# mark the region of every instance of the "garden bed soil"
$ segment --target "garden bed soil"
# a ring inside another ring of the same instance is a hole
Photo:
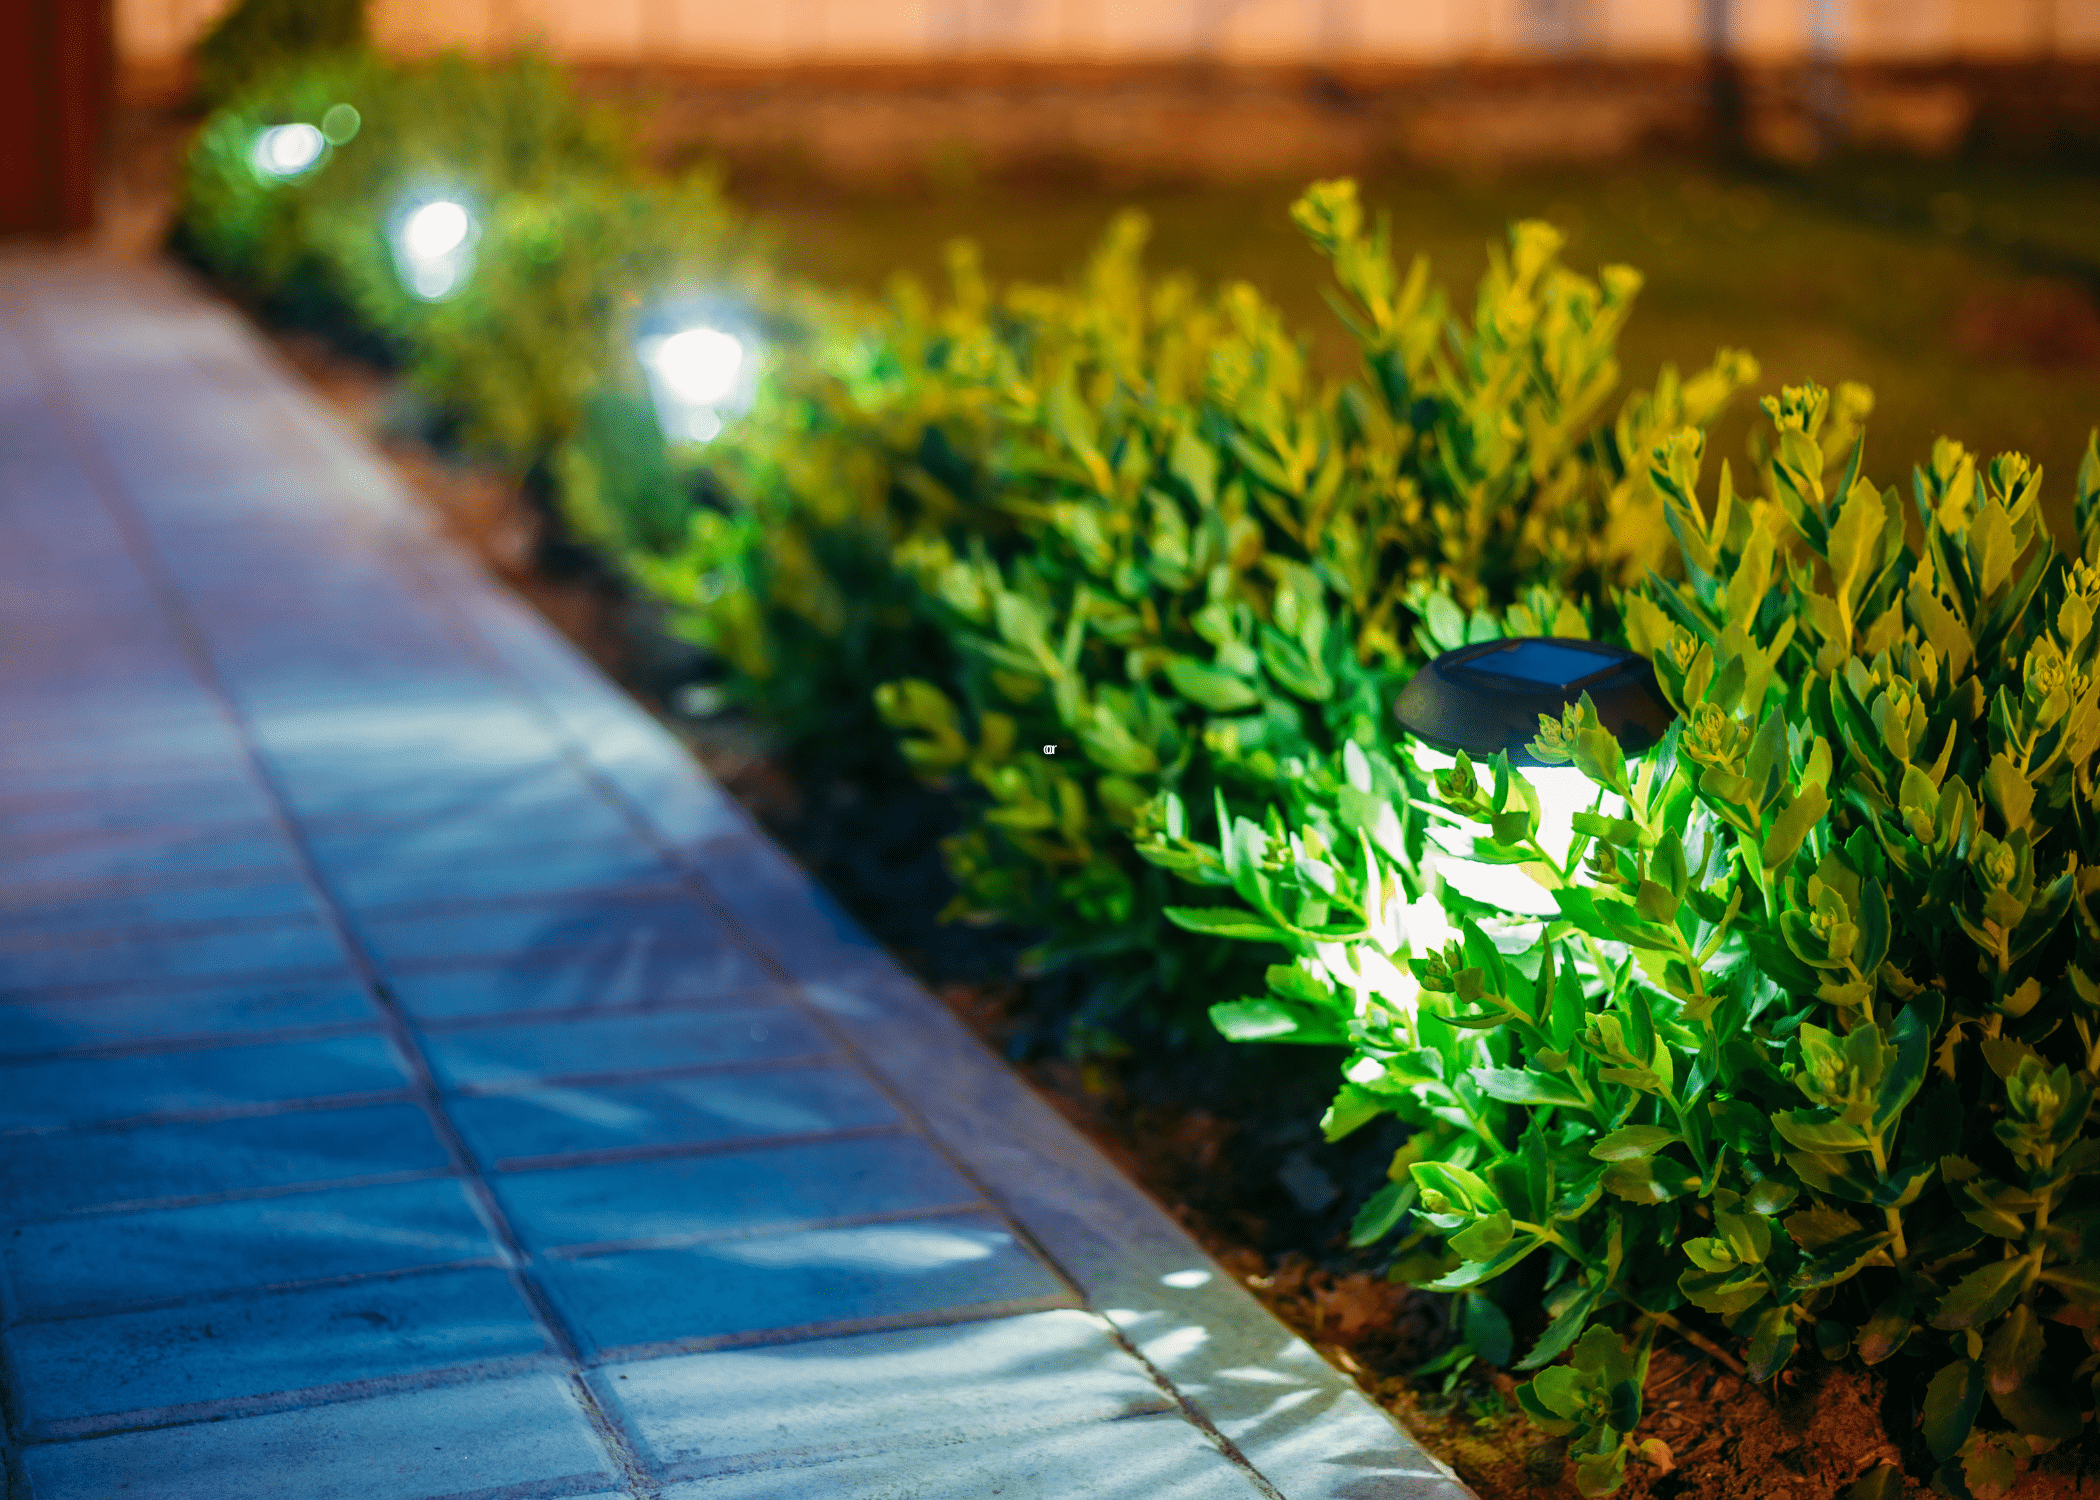
[[[389,378],[307,335],[276,336],[279,351],[351,425],[374,441],[436,521],[682,736],[715,777],[978,1036],[1006,1056],[1027,1083],[1139,1183],[1279,1317],[1390,1411],[1485,1500],[1577,1500],[1564,1451],[1517,1412],[1514,1376],[1475,1365],[1454,1382],[1442,1374],[1410,1375],[1453,1344],[1445,1299],[1391,1283],[1383,1273],[1392,1251],[1348,1248],[1348,1217],[1381,1179],[1399,1137],[1373,1127],[1332,1145],[1314,1125],[1332,1090],[1336,1058],[1323,1050],[1212,1045],[1079,1063],[1059,1055],[1050,1018],[1068,1010],[1074,978],[1009,979],[1026,934],[937,923],[950,892],[935,846],[955,817],[947,797],[917,785],[884,741],[791,761],[737,713],[694,719],[676,710],[705,664],[657,628],[655,612],[513,481],[446,459],[417,437]],[[1653,1358],[1642,1438],[1659,1437],[1668,1452],[1630,1464],[1624,1500],[1833,1500],[1881,1463],[1905,1466],[1904,1496],[1926,1496],[1931,1465],[1916,1437],[1908,1367],[1829,1366],[1805,1351],[1777,1381],[1756,1387],[1666,1335]],[[2021,1500],[2100,1498],[2100,1446],[2082,1440],[2041,1458],[2016,1492]]]

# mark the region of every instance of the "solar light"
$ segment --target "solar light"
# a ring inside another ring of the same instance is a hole
[[[267,128],[258,134],[251,150],[251,162],[260,175],[277,179],[289,179],[304,174],[320,162],[328,144],[321,130],[310,124],[294,123]]]
[[[1588,693],[1601,722],[1629,756],[1642,754],[1659,742],[1674,717],[1645,658],[1620,648],[1582,639],[1529,637],[1480,643],[1444,653],[1415,673],[1394,707],[1401,725],[1417,742],[1415,761],[1426,772],[1450,769],[1459,750],[1478,761],[1505,751],[1535,789],[1540,803],[1539,844],[1557,860],[1564,859],[1573,836],[1572,815],[1598,806],[1599,788],[1572,765],[1544,765],[1528,750],[1541,714],[1557,719],[1566,705]],[[1440,863],[1445,881],[1467,895],[1513,912],[1549,916],[1559,911],[1550,894],[1515,866],[1479,864],[1457,857]]]
[[[479,232],[471,212],[462,204],[446,197],[421,202],[401,217],[393,237],[394,258],[402,282],[412,294],[425,301],[443,301],[463,288],[473,269],[474,244]]]
[[[748,408],[755,393],[758,343],[747,319],[723,299],[696,299],[661,307],[645,320],[636,340],[636,354],[645,372],[662,431],[669,441],[707,443],[721,432],[725,418]]]

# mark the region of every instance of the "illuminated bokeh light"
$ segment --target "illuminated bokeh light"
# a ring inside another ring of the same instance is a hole
[[[259,133],[252,149],[251,160],[258,171],[270,177],[289,178],[303,174],[318,164],[328,144],[321,130],[310,124],[296,123],[272,127]]]

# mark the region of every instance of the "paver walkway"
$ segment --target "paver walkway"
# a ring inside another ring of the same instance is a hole
[[[35,1500],[497,1497],[1337,1497],[1460,1500],[1465,1491],[1254,1302],[829,905],[649,719],[525,609],[428,534],[372,455],[320,413],[241,324],[168,271],[20,253],[0,261],[0,1223],[10,1493]]]

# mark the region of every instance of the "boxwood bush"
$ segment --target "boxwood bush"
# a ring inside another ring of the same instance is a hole
[[[959,918],[1015,921],[1046,933],[1037,962],[1089,961],[1097,983],[1072,1040],[1094,1049],[1139,997],[1202,1008],[1228,1037],[1344,1048],[1329,1137],[1396,1115],[1414,1130],[1353,1237],[1397,1241],[1393,1275],[1457,1294],[1476,1350],[1513,1356],[1501,1278],[1522,1266],[1546,1314],[1520,1360],[1524,1409],[1570,1442],[1586,1492],[1615,1489],[1639,1446],[1642,1376],[1659,1329],[1765,1379],[1804,1355],[1901,1363],[1944,1491],[2003,1494],[2030,1457],[2077,1434],[2100,1357],[2100,1208],[2089,1106],[2100,1059],[2093,757],[2100,740],[2100,447],[2076,478],[2076,555],[2050,538],[2032,465],[1940,443],[1912,476],[1912,509],[1865,477],[1865,391],[1799,386],[1769,400],[1746,491],[1707,478],[1702,429],[1757,368],[1732,350],[1686,380],[1671,371],[1606,414],[1637,274],[1572,272],[1549,225],[1517,224],[1460,318],[1419,258],[1403,271],[1347,183],[1318,184],[1295,206],[1363,354],[1355,379],[1317,377],[1303,337],[1247,286],[1210,293],[1142,267],[1143,222],[1121,220],[1074,284],[996,288],[961,246],[943,297],[901,280],[877,303],[781,284],[709,175],[651,176],[615,119],[579,109],[544,60],[403,66],[348,49],[284,66],[234,70],[190,157],[180,238],[192,256],[281,314],[360,331],[390,352],[465,449],[551,483],[569,515],[724,660],[738,695],[804,744],[889,726],[915,770],[958,789],[967,814],[948,850]],[[1579,772],[1595,796],[1557,832],[1523,767],[1428,759],[1389,731],[1392,696],[1428,653],[1506,633],[1619,638],[1652,659],[1679,720],[1655,751],[1630,763],[1585,702],[1540,725],[1533,758]],[[728,288],[773,336],[756,406],[707,448],[667,448],[642,398],[633,321],[656,298]],[[476,275],[454,300],[425,304],[399,289],[386,234],[407,196],[438,190],[472,204],[479,226]],[[330,146],[308,172],[278,181],[252,165],[257,132],[293,120],[325,126]],[[1463,872],[1498,865],[1537,886],[1515,902]]]
[[[570,496],[572,515],[588,532],[614,546],[663,544],[684,535],[689,501],[646,405],[631,343],[635,316],[653,299],[693,290],[728,290],[779,313],[789,310],[764,268],[758,241],[705,170],[665,179],[642,170],[622,118],[578,106],[556,66],[530,53],[493,67],[450,56],[412,66],[349,49],[267,72],[208,117],[188,154],[176,243],[204,269],[240,287],[270,315],[353,335],[392,358],[455,446],[519,474],[538,470]],[[426,303],[402,288],[389,238],[409,204],[435,194],[461,200],[475,216],[475,268],[456,297]],[[327,130],[330,144],[309,170],[285,180],[257,170],[252,153],[262,130],[293,122]]]
[[[2058,548],[2041,516],[2041,473],[2013,453],[1983,461],[1944,439],[1912,476],[1913,510],[1865,477],[1864,443],[1832,461],[1829,392],[1806,385],[1765,401],[1773,429],[1760,494],[1706,481],[1699,433],[1671,433],[1652,456],[1686,581],[1650,580],[1623,597],[1626,639],[1652,660],[1679,718],[1655,752],[1630,763],[1586,700],[1540,726],[1534,757],[1578,769],[1595,794],[1562,851],[1543,841],[1540,798],[1508,756],[1426,772],[1405,748],[1391,756],[1349,747],[1266,825],[1243,816],[1196,855],[1242,902],[1233,934],[1289,950],[1262,995],[1217,1008],[1229,1034],[1348,1046],[1330,1137],[1390,1111],[1417,1127],[1357,1232],[1368,1243],[1412,1215],[1417,1234],[1395,1273],[1471,1297],[1532,1257],[1544,1257],[1548,1323],[1517,1366],[1540,1371],[1518,1394],[1538,1423],[1569,1438],[1585,1493],[1617,1488],[1640,1421],[1642,1375],[1657,1328],[1676,1329],[1766,1380],[1811,1346],[1821,1358],[1913,1365],[1922,1437],[1948,1494],[2002,1495],[2030,1457],[2076,1435],[2096,1393],[2100,1147],[2090,1112],[2100,1056],[2094,754],[2100,743],[2100,449],[2090,448],[2076,483],[2077,553]],[[1497,908],[1439,880],[1441,901],[1406,909],[1405,855],[1379,829],[1436,823],[1445,859],[1520,866],[1544,891],[1543,911]],[[1203,931],[1222,931],[1213,907],[1172,914]]]
[[[805,661],[812,646],[845,641],[829,660],[872,661],[861,631],[932,626],[937,649],[897,653],[929,670],[882,683],[876,701],[919,772],[964,790],[966,827],[946,845],[958,918],[1010,921],[1048,933],[1034,962],[1089,961],[1092,996],[1074,1034],[1084,1044],[1133,1000],[1207,992],[1233,953],[1163,922],[1174,881],[1133,848],[1140,808],[1169,785],[1202,813],[1221,780],[1269,786],[1285,758],[1375,739],[1383,709],[1418,657],[1417,636],[1495,632],[1508,608],[1522,629],[1588,629],[1574,597],[1662,562],[1661,501],[1637,455],[1661,432],[1710,420],[1756,365],[1732,350],[1684,382],[1673,373],[1602,419],[1618,373],[1613,346],[1640,280],[1623,266],[1590,281],[1559,264],[1560,234],[1542,222],[1516,225],[1460,324],[1420,258],[1403,274],[1346,181],[1316,186],[1294,214],[1334,270],[1365,359],[1363,379],[1325,382],[1308,370],[1302,339],[1246,285],[1203,296],[1183,277],[1145,274],[1142,219],[1119,221],[1074,286],[990,288],[967,249],[957,252],[951,296],[938,302],[905,285],[724,447],[750,528],[702,517],[686,553],[648,568],[659,590],[694,603],[693,625],[757,673],[827,684],[834,674]],[[822,559],[852,556],[864,606],[856,611]],[[883,544],[916,599],[881,583]]]
[[[961,246],[944,298],[902,282],[878,305],[784,285],[765,275],[757,242],[704,173],[666,181],[642,172],[616,119],[578,109],[544,59],[406,66],[350,50],[267,74],[211,116],[191,155],[183,219],[189,252],[281,313],[355,328],[383,340],[461,447],[546,483],[577,530],[602,544],[730,671],[730,689],[801,747],[880,741],[878,710],[919,772],[963,792],[965,826],[946,846],[961,918],[1010,922],[1046,934],[1034,962],[1089,961],[1089,1000],[1070,1035],[1080,1047],[1115,1046],[1101,1027],[1144,998],[1184,1027],[1243,955],[1164,922],[1181,871],[1137,854],[1141,808],[1171,787],[1202,835],[1216,789],[1273,787],[1285,761],[1378,741],[1377,724],[1423,648],[1502,629],[1588,631],[1588,599],[1663,562],[1662,500],[1638,458],[1661,432],[1709,421],[1756,365],[1730,350],[1689,380],[1673,373],[1604,415],[1619,374],[1614,345],[1640,281],[1624,266],[1588,279],[1566,268],[1550,225],[1516,225],[1461,320],[1418,257],[1404,272],[1346,181],[1315,186],[1293,212],[1334,275],[1364,362],[1356,380],[1322,380],[1307,367],[1306,341],[1245,285],[1203,295],[1186,278],[1144,271],[1142,220],[1122,220],[1074,285],[993,287]],[[694,286],[734,287],[776,335],[756,408],[707,449],[666,450],[643,401],[630,336],[639,309]],[[468,203],[479,225],[475,273],[457,298],[426,304],[400,288],[387,238],[403,204],[435,191]],[[287,182],[257,172],[250,157],[259,131],[289,121],[322,122],[336,139],[314,168]]]

